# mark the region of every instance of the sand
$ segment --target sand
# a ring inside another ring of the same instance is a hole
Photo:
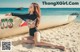
[[[28,36],[28,33],[24,34],[11,37],[0,39],[1,42],[2,40],[5,41],[11,41],[12,43],[12,50],[7,52],[80,52],[80,22],[71,22],[71,23],[64,25],[56,27],[53,27],[42,30],[40,30],[42,40],[43,38],[45,42],[50,43],[56,45],[61,45],[65,46],[66,50],[67,51],[62,51],[58,49],[54,49],[43,47],[35,47],[30,44],[22,44],[21,42],[21,38],[25,36]],[[4,52],[2,51],[0,51],[0,52]],[[1,45],[0,48],[1,50]]]

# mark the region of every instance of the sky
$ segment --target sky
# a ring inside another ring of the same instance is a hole
[[[0,8],[5,7],[14,7],[12,8],[19,7],[24,7],[28,8],[31,3],[34,2],[38,3],[39,4],[41,8],[70,8],[68,7],[75,8],[80,8],[80,4],[75,6],[73,5],[67,5],[69,6],[61,5],[54,6],[52,5],[43,5],[42,2],[44,1],[48,2],[49,1],[49,2],[62,1],[72,1],[76,2],[76,1],[80,3],[80,0],[4,0],[0,0]]]

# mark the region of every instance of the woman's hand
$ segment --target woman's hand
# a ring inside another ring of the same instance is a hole
[[[6,16],[12,16],[12,14],[10,13],[6,14],[4,15]],[[16,16],[14,16],[14,19],[16,19]]]
[[[5,16],[12,16],[11,13],[7,13],[9,14],[5,14]]]

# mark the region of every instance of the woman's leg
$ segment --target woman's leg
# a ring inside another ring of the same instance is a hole
[[[22,40],[23,42],[29,44],[33,44],[34,43],[33,38],[34,37],[30,36],[28,37],[23,37]]]
[[[48,43],[40,41],[39,43],[38,41],[38,37],[37,39],[38,35],[38,32],[35,32],[34,35],[34,45],[37,46],[44,46],[52,48],[55,48],[63,50],[65,49],[64,46],[59,46]]]

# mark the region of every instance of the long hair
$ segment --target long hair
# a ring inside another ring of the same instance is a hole
[[[36,3],[32,3],[32,4],[34,8],[34,12],[33,13],[37,15],[36,24],[35,24],[38,28],[38,26],[40,22],[40,16],[41,16],[40,12],[40,8],[38,4]]]

